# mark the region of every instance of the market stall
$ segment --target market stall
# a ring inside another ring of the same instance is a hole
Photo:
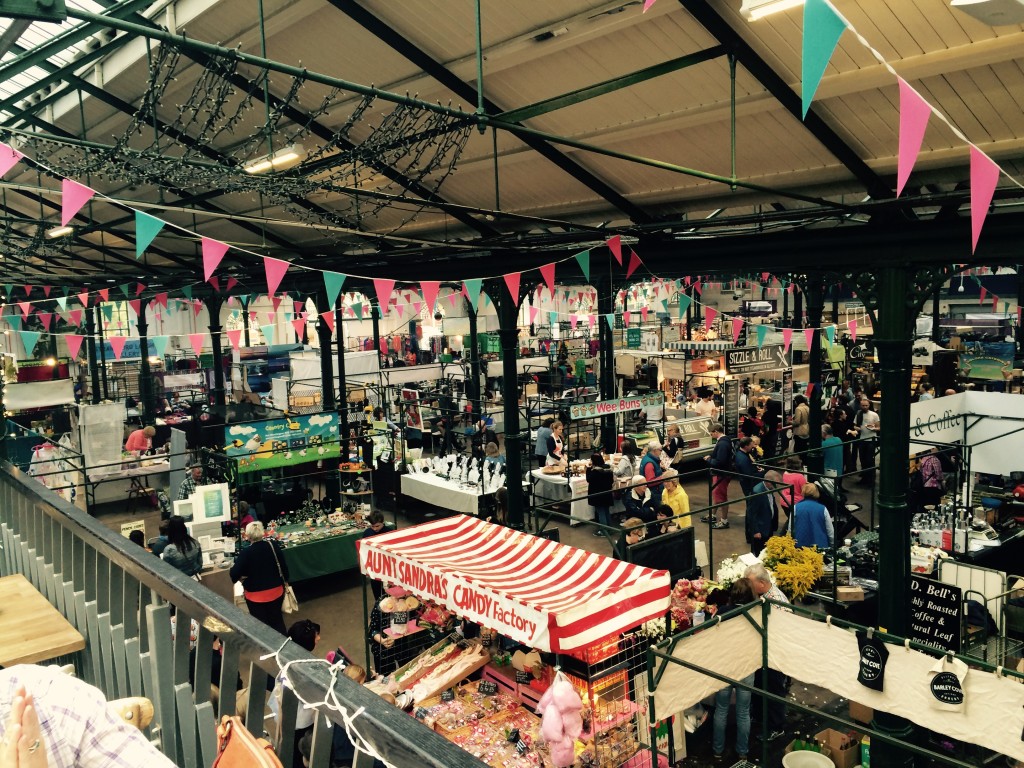
[[[470,642],[451,635],[402,667],[389,679],[397,690],[412,697],[417,717],[492,766],[553,765],[620,766],[637,755],[646,730],[641,648],[627,632],[646,622],[665,615],[669,605],[669,573],[649,569],[460,515],[365,539],[356,543],[360,567],[365,576],[394,585],[395,596],[407,592],[480,626],[481,638]],[[540,722],[530,712],[549,689],[569,683],[582,700],[579,728],[568,761],[554,761],[555,744],[544,738]],[[548,653],[565,670],[564,677],[542,659]],[[459,684],[480,669],[484,680]],[[514,654],[504,650],[510,642],[522,646]],[[495,635],[502,635],[507,642],[498,644]]]

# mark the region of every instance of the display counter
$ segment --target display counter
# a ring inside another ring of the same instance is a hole
[[[478,484],[473,485],[443,478],[430,473],[417,473],[401,475],[401,494],[444,509],[460,513],[474,515],[479,514],[482,499],[491,494],[485,493],[483,487]]]
[[[168,488],[170,465],[168,461],[153,461],[144,459],[140,465],[134,457],[119,468],[103,467],[85,473],[85,494],[87,511],[91,511],[95,504],[111,501],[126,500],[129,490],[145,487]],[[114,483],[102,494],[98,494],[97,489],[107,483]],[[149,477],[157,477],[155,482],[150,481]],[[110,469],[114,471],[102,471]]]
[[[546,474],[541,468],[530,471],[534,490],[535,505],[549,504],[557,502],[569,502],[569,512],[572,519],[570,524],[574,526],[594,519],[594,510],[587,498],[589,487],[586,477],[582,475],[575,475],[569,478],[562,474]]]
[[[334,525],[328,528],[308,528],[304,525],[299,524],[274,528],[275,535],[284,545],[283,554],[291,582],[298,582],[358,567],[355,543],[362,535],[362,530],[353,524]]]

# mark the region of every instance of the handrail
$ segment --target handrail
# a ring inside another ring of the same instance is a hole
[[[201,685],[193,692],[188,686],[188,632],[179,632],[175,641],[153,635],[153,628],[164,627],[172,605],[180,620],[195,617],[201,625],[199,643],[210,642],[214,632],[224,645],[225,667],[230,667],[230,689],[241,654],[256,658],[250,670],[275,675],[281,663],[313,659],[308,653],[210,590],[198,587],[196,582],[63,500],[6,461],[0,467],[0,535],[4,548],[0,555],[2,573],[23,572],[87,638],[87,648],[82,653],[83,679],[101,688],[111,698],[121,695],[167,696],[157,705],[158,717],[170,725],[161,732],[164,752],[182,764],[195,764],[194,749],[202,755],[198,764],[206,763],[216,715],[234,713],[234,696],[222,696],[215,713]],[[333,685],[333,696],[351,713],[358,712],[359,733],[388,764],[436,767],[482,765],[477,759],[342,675]],[[325,701],[332,682],[326,663],[303,663],[290,668],[290,678],[307,701]],[[125,674],[125,646],[149,661],[139,679],[132,679],[137,659],[129,658]],[[196,653],[196,680],[209,679],[209,658]],[[262,680],[252,678],[253,700],[262,703]],[[320,710],[338,728],[345,722],[337,711]],[[292,743],[279,747],[285,767],[291,764]],[[262,722],[262,710],[248,716],[250,727]],[[170,726],[179,721],[193,739]]]

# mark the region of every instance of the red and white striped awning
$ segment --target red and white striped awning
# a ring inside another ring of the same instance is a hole
[[[404,587],[423,599],[429,599],[466,618],[539,650],[569,653],[618,634],[651,619],[664,615],[669,606],[670,578],[668,572],[642,567],[461,515],[359,540],[356,544],[361,571],[369,577]]]

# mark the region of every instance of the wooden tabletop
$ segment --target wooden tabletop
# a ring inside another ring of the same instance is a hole
[[[70,624],[24,576],[17,574],[0,578],[0,666],[5,667],[25,663],[36,663],[85,649],[85,641],[82,635]]]

